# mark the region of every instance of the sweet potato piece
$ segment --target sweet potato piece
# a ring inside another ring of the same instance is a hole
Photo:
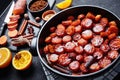
[[[118,27],[114,25],[111,25],[108,29],[109,32],[110,30],[110,33],[114,33],[118,34]]]
[[[79,25],[81,21],[78,19],[74,21],[73,21],[71,25],[74,26],[75,26]]]
[[[25,0],[17,0],[17,2],[16,2],[13,10],[13,14],[18,15],[20,15],[24,13],[25,12],[26,4],[27,1]]]
[[[116,33],[113,33],[109,35],[108,38],[110,40],[114,39],[115,37],[116,39]]]
[[[45,41],[46,43],[50,43],[52,38],[49,36],[47,37],[46,37]]]
[[[11,37],[16,37],[18,35],[18,31],[15,29],[16,30],[8,31],[8,36]]]
[[[72,21],[76,18],[74,16],[70,16],[66,19],[68,20],[72,20]]]
[[[104,26],[104,27],[108,25],[108,18],[103,17],[102,19],[101,17],[100,24]]]
[[[12,30],[11,31],[16,29],[18,25],[19,24],[13,24],[15,25],[8,26],[8,30]]]
[[[0,45],[5,46],[7,42],[7,37],[8,36],[4,35],[0,37]]]
[[[95,21],[98,22],[101,18],[102,16],[98,14],[98,15],[95,16]]]
[[[78,14],[78,19],[82,19],[86,17],[85,16],[84,14],[80,14],[79,16]]]
[[[102,37],[107,37],[108,35],[108,33],[106,32],[101,32],[100,35]]]
[[[55,51],[54,46],[50,44],[49,43],[48,48],[50,53],[54,53]]]
[[[92,13],[90,12],[88,12],[86,16],[87,18],[94,19],[95,17],[96,16]]]
[[[9,21],[7,24],[7,26],[12,26],[18,23],[18,20],[14,21]]]
[[[73,35],[75,31],[75,27],[73,26],[68,26],[68,28],[66,30],[66,34],[71,35]]]
[[[51,38],[56,37],[57,34],[54,32],[55,33],[51,33],[50,36]]]
[[[18,21],[20,19],[20,15],[12,15],[8,18],[10,18],[10,21]]]
[[[116,26],[117,25],[115,21],[110,21],[109,24],[109,26],[113,25]]]
[[[62,25],[67,26],[68,26],[72,24],[72,20],[65,20],[67,21],[62,21]]]

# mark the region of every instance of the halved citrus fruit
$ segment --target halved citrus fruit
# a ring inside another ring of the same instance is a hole
[[[32,55],[29,51],[25,50],[23,50],[17,53],[16,54],[13,58],[12,60],[12,64],[15,69],[20,70],[25,70],[29,68],[31,66],[32,62]]]
[[[56,4],[56,7],[60,9],[64,9],[69,7],[72,3],[72,0],[65,0],[61,2]]]
[[[0,48],[0,68],[5,68],[6,67],[11,63],[12,57],[11,51],[7,48],[3,47],[4,48]]]

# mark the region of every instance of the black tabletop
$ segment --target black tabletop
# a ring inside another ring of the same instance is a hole
[[[39,55],[35,55],[34,57],[33,55],[33,60],[32,65],[28,70],[24,71],[19,71],[15,70],[12,66],[12,64],[10,64],[7,68],[3,69],[0,69],[0,80],[47,80],[47,79],[44,72],[45,69],[43,67],[40,62],[40,60],[38,56]],[[120,16],[120,0],[73,0],[72,6],[81,5],[94,5],[98,6],[103,7],[111,11],[117,15],[119,18]],[[6,6],[5,5],[7,4],[7,0],[0,0],[0,14],[2,13]],[[61,10],[57,9],[54,5],[53,8],[56,12],[58,12]],[[61,1],[64,1],[62,0],[56,0],[55,4],[56,3],[57,3]],[[58,80],[63,80],[62,78]],[[55,79],[51,79],[49,80],[53,80]]]

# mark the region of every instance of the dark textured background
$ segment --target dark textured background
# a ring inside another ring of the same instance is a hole
[[[120,0],[73,0],[73,5],[72,3],[73,6],[78,5],[94,5],[98,6],[103,7],[113,12],[120,17]],[[61,1],[63,0],[56,0],[56,4],[57,3]],[[59,10],[57,9],[54,7],[55,10]]]
[[[13,68],[11,64],[9,67],[8,67],[4,69],[0,69],[0,80],[46,80],[46,78],[43,70],[39,60],[38,56],[33,56],[33,63],[32,65],[28,70],[24,71],[18,71]],[[94,5],[98,6],[103,7],[113,12],[119,17],[120,17],[120,0],[73,0],[72,6],[79,5]],[[7,3],[8,5],[9,0],[0,0],[0,14],[3,12],[6,7]],[[59,11],[55,6],[52,8],[58,12]],[[61,1],[63,0],[56,0],[56,4],[57,3]]]

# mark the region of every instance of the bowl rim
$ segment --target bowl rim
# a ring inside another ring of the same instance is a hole
[[[120,18],[115,14],[111,11],[105,8],[99,6],[93,5],[78,5],[76,6],[70,7],[59,12],[58,12],[50,19],[43,25],[38,34],[37,43],[37,52],[40,59],[42,63],[43,65],[44,63],[44,66],[48,68],[50,70],[60,75],[68,77],[79,78],[83,78],[88,77],[99,74],[100,73],[105,71],[111,67],[115,64],[116,64],[120,57],[120,53],[118,57],[118,59],[117,57],[114,61],[113,60],[111,64],[104,68],[92,73],[80,75],[72,75],[66,74],[62,72],[60,72],[60,71],[53,68],[48,65],[43,59],[40,53],[39,48],[39,41],[40,35],[43,29],[50,20],[51,20],[59,14],[68,10],[75,8],[87,7],[92,8],[90,7],[95,8],[96,8],[104,10],[107,12],[108,12],[114,16],[120,21]]]
[[[34,2],[38,0],[32,0],[27,4],[27,8],[30,12],[34,13],[41,12],[46,9],[49,5],[48,1],[46,0],[47,3],[45,7],[40,10],[36,11],[34,11],[30,10],[30,5]]]
[[[53,14],[53,16],[57,13],[55,12],[57,11],[53,10],[49,9],[51,10],[46,10],[46,11],[42,13],[42,19],[45,21],[49,20],[51,17],[49,19],[45,19],[45,16],[49,14]]]

